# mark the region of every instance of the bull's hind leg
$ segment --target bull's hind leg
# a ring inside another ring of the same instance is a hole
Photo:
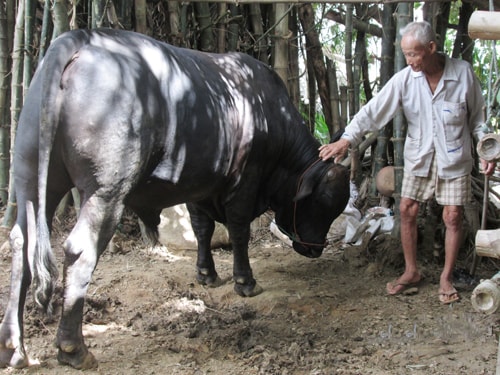
[[[23,248],[25,245],[25,237],[19,224],[17,222],[10,234],[10,241],[12,253],[11,285],[9,299],[0,328],[0,363],[1,367],[10,366],[16,368],[20,368],[28,366],[30,362],[25,350],[23,340],[23,313],[27,290],[29,286],[31,277],[27,263],[23,255]]]
[[[10,244],[12,252],[11,281],[10,288],[9,299],[0,328],[0,363],[1,367],[9,366],[16,368],[22,368],[39,362],[30,360],[25,350],[24,344],[23,325],[23,315],[27,292],[31,282],[31,275],[29,263],[33,254],[36,235],[35,210],[32,200],[26,200],[23,193],[20,188],[17,192],[18,206],[18,210],[16,222],[10,233]],[[16,180],[19,185],[19,180]],[[33,184],[30,186],[37,186]]]
[[[123,212],[123,205],[118,202],[106,202],[94,196],[85,203],[81,211],[76,225],[70,234],[64,245],[65,256],[64,273],[64,297],[62,315],[57,334],[58,360],[61,364],[66,364],[78,369],[87,369],[96,367],[98,363],[85,345],[82,330],[82,325],[84,301],[91,278],[99,258],[111,238]]]

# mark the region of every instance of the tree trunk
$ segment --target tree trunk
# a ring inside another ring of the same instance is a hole
[[[135,31],[143,34],[147,34],[147,11],[146,0],[134,0],[135,20]]]
[[[8,199],[9,164],[9,142],[10,120],[7,104],[9,99],[10,73],[9,40],[12,37],[9,33],[8,29],[7,8],[10,4],[2,2],[0,5],[0,155],[4,155],[0,159],[0,198],[2,205],[7,203]]]
[[[231,3],[229,7],[231,16],[229,22],[228,31],[228,51],[237,51],[238,47],[239,29],[239,24],[238,20],[240,15],[240,9],[239,5],[236,5]]]
[[[113,1],[108,1],[106,4],[106,14],[108,22],[110,27],[116,29],[124,29],[124,27],[121,22],[119,18],[115,7]]]
[[[283,81],[288,89],[288,40],[289,36],[288,21],[288,12],[287,14],[288,5],[284,3],[278,3],[274,5],[276,25],[274,35],[275,33],[273,68]]]
[[[194,6],[196,18],[199,24],[200,29],[199,48],[201,51],[210,52],[215,52],[215,42],[210,11],[209,4],[205,3],[195,2]]]
[[[24,0],[19,0],[18,13],[17,13],[14,36],[12,59],[12,71],[11,94],[11,113],[10,117],[11,121],[10,137],[11,141],[11,158],[13,155],[13,148],[17,127],[18,118],[22,104],[22,81],[23,59],[24,23]],[[14,220],[15,212],[15,194],[9,194],[9,199],[6,212],[4,219],[3,225],[9,227],[11,226]],[[11,164],[10,172],[9,187],[9,192],[14,192],[13,181],[14,168]]]
[[[450,9],[450,3],[437,3],[439,2],[431,3],[428,2],[424,4],[423,11],[423,16],[426,21],[429,22],[436,33],[438,50],[443,50],[448,24]]]
[[[132,30],[132,11],[135,0],[119,0],[121,1],[116,1],[116,5],[114,5],[114,2],[110,2],[110,4],[113,4],[116,12],[115,14],[117,17],[120,27],[126,30]],[[107,8],[111,9],[112,7]]]
[[[470,3],[463,2],[461,6],[460,11],[459,22],[456,35],[452,57],[457,58],[461,57],[463,60],[467,61],[472,64],[472,60],[474,47],[474,43],[469,36],[468,29],[469,21],[474,9]]]
[[[300,107],[300,84],[299,73],[300,75],[299,66],[299,52],[298,43],[292,42],[288,43],[289,51],[289,76],[288,80],[289,84],[289,91],[292,101],[297,109],[301,108]],[[289,20],[289,27],[291,34],[292,40],[296,40],[298,33],[298,27],[297,8],[295,5],[290,13]]]
[[[18,119],[22,105],[22,88],[23,56],[24,47],[23,43],[24,39],[24,33],[25,31],[24,26],[25,0],[19,0],[19,4],[14,37],[14,41],[12,57],[12,71],[11,94],[11,115],[10,115],[12,124],[11,131],[11,139],[14,140]]]
[[[352,30],[357,30],[374,36],[383,37],[383,29],[373,24],[367,22],[363,22],[363,21],[356,18],[353,18],[349,21],[352,26]],[[337,23],[346,25],[346,17],[340,13],[334,10],[330,10],[326,12],[325,17],[326,18],[333,21]],[[385,31],[385,24],[384,29]]]
[[[403,175],[403,170],[404,162],[403,153],[407,124],[402,111],[400,110],[393,120],[394,129],[393,130],[394,135],[393,139],[394,149],[394,170],[395,188],[393,196],[395,200],[394,207],[395,216],[394,227],[392,233],[393,236],[399,238],[400,236],[400,215],[399,206],[401,198],[401,190]],[[406,61],[400,47],[401,37],[399,30],[412,21],[413,17],[413,12],[409,3],[399,3],[397,9],[397,23],[396,40],[395,61],[395,71],[399,71],[406,66]]]
[[[349,122],[356,113],[355,108],[354,82],[353,71],[352,46],[353,14],[354,6],[351,4],[347,4],[346,9],[346,19],[345,46],[346,75],[347,80],[348,106],[349,111],[348,116]]]
[[[323,113],[330,135],[333,135],[333,129],[330,102],[330,98],[328,86],[327,74],[319,35],[316,29],[314,17],[314,11],[311,4],[304,4],[299,7],[299,18],[305,35],[306,43],[307,59],[312,65],[314,69],[315,78],[321,103],[323,109]],[[314,108],[314,103],[310,103],[311,104]]]
[[[218,6],[218,13],[217,34],[217,52],[222,53],[226,52],[227,22],[226,24],[227,18],[227,3],[219,3]]]
[[[5,4],[6,22],[6,34],[0,34],[8,37],[7,43],[9,52],[12,50],[14,30],[16,17],[16,0],[6,0],[1,3]]]
[[[307,122],[310,130],[314,135],[315,127],[315,114],[316,110],[315,106],[316,102],[316,87],[314,75],[314,69],[312,61],[306,53],[306,62],[307,84],[307,96],[309,102],[306,108]]]
[[[332,130],[332,134],[330,134],[330,139],[338,132],[344,129],[346,124],[344,122],[341,117],[341,113],[340,109],[341,105],[336,71],[336,66],[335,62],[327,58],[326,62],[327,64],[328,80],[329,84],[331,109],[332,111],[332,122],[333,126]]]
[[[254,52],[255,50],[255,57],[261,61],[267,64],[269,63],[268,53],[267,38],[264,33],[262,15],[260,5],[259,3],[253,3],[249,5],[249,13],[250,21],[253,33],[253,37],[255,41]],[[287,19],[286,25],[288,25],[288,21]]]
[[[184,35],[182,31],[181,22],[181,16],[179,6],[179,2],[173,1],[168,1],[167,3],[168,15],[169,33],[167,41],[173,45],[178,46],[184,46]]]
[[[53,7],[53,18],[54,28],[52,38],[52,40],[61,34],[69,30],[70,29],[67,14],[67,0],[55,0]]]
[[[104,26],[106,5],[107,0],[92,0],[92,19],[91,21],[92,29],[99,28]]]
[[[362,71],[363,59],[366,54],[366,47],[364,42],[365,34],[359,31],[356,33],[355,52],[354,57],[353,72],[353,76],[354,104],[354,113],[358,112],[360,108],[361,87],[361,83],[365,81],[366,78],[362,77]],[[370,100],[367,96],[366,101]]]
[[[349,120],[349,111],[348,106],[349,108],[348,99],[348,87],[344,85],[340,87],[340,94],[341,108],[340,106],[341,119],[342,123],[347,125],[347,124]]]
[[[50,0],[45,0],[44,2],[43,15],[43,19],[41,27],[42,27],[40,36],[39,51],[38,60],[38,64],[40,63],[44,56],[49,44],[49,37],[51,29],[50,27],[52,23],[50,15]]]
[[[25,0],[25,15],[24,46],[23,76],[23,101],[26,94],[30,85],[33,73],[33,57],[34,53],[33,44],[33,31],[34,27],[33,22],[35,11],[35,7],[36,3],[31,0]]]
[[[394,20],[393,16],[395,8],[393,4],[387,4],[383,6],[382,18],[382,22],[384,26],[384,35],[382,39],[382,55],[380,73],[380,87],[381,89],[394,74],[394,58],[396,34]],[[388,141],[392,134],[392,121],[380,130],[377,138],[377,142],[374,154],[372,176],[376,177],[379,171],[387,165],[387,157],[389,145],[390,145]],[[370,196],[376,196],[377,192],[375,177],[373,178],[370,190]]]

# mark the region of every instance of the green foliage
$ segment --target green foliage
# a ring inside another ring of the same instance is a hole
[[[487,40],[476,40],[473,55],[473,67],[482,87],[484,96],[487,102],[486,106],[493,111],[487,111],[488,116],[487,121],[497,134],[499,130],[499,117],[498,108],[491,108],[492,103],[497,103],[496,107],[498,107],[499,99],[494,97],[500,93],[494,91],[498,89],[498,83],[500,79],[500,62],[499,58],[500,54],[500,47],[495,41]],[[496,82],[497,87],[494,86]]]
[[[325,144],[329,143],[330,139],[330,136],[328,128],[323,114],[319,112],[316,112],[315,116],[315,120],[314,135],[320,142],[321,144]]]
[[[456,37],[456,29],[452,28],[448,28],[446,34],[445,39],[443,45],[443,50],[447,55],[451,56],[454,48],[454,44]],[[450,4],[449,24],[457,25],[459,22],[460,9],[461,3],[459,6],[458,1]]]

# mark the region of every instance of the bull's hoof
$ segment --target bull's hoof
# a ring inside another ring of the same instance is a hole
[[[197,277],[197,282],[201,285],[205,285],[211,287],[217,287],[223,284],[222,280],[221,280],[216,271],[211,272],[209,269],[198,269]]]
[[[236,280],[234,287],[235,292],[239,295],[243,297],[253,297],[263,292],[263,288],[258,285],[255,280],[251,279],[253,280],[249,283],[241,283]]]
[[[0,351],[0,368],[10,367],[20,369],[39,364],[37,361],[30,361],[26,354],[24,350],[20,349],[14,349],[2,348]]]
[[[73,351],[66,351],[59,349],[57,358],[59,363],[64,365],[68,365],[74,368],[79,370],[83,370],[94,369],[98,367],[98,363],[93,354],[84,346],[81,349]]]

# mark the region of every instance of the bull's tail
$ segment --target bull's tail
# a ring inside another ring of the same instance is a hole
[[[49,225],[47,221],[47,215],[46,204],[49,163],[59,119],[61,100],[59,95],[61,78],[65,68],[72,58],[82,46],[88,43],[88,34],[83,30],[66,34],[53,41],[43,61],[41,69],[42,79],[40,118],[39,130],[38,191],[37,234],[37,243],[33,252],[32,275],[33,296],[37,304],[50,313],[51,308],[50,304],[58,274],[57,266],[51,246]]]

